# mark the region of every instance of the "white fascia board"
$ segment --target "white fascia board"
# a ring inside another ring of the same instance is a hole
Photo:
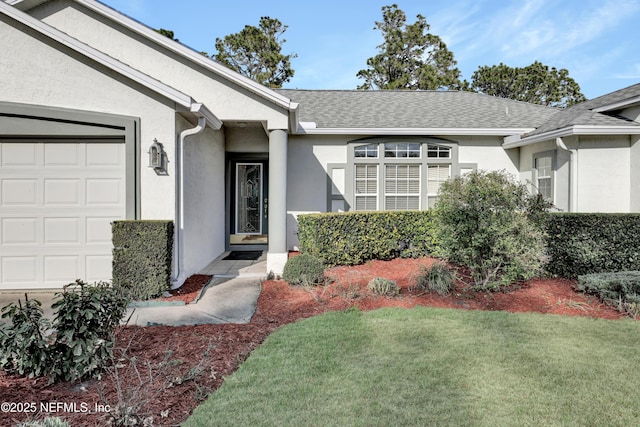
[[[605,126],[583,125],[576,125],[546,132],[528,137],[520,138],[519,135],[514,135],[504,138],[503,149],[517,148],[533,144],[540,142],[573,135],[636,135],[640,134],[640,126]]]
[[[190,48],[165,36],[158,33],[151,28],[105,5],[94,0],[73,0],[91,10],[100,14],[158,44],[190,60],[236,84],[289,111],[294,111],[296,107],[289,98],[279,94],[272,90],[204,56]]]
[[[448,135],[481,136],[503,136],[531,132],[535,128],[317,128],[316,123],[312,122],[302,122],[297,134],[328,135],[339,135],[343,134],[354,135],[370,135],[374,134],[383,136],[388,135]]]
[[[46,36],[92,60],[150,89],[183,107],[190,108],[194,101],[191,97],[107,55],[87,45],[11,6],[0,0],[0,12],[30,28],[37,32]]]
[[[193,103],[190,108],[191,113],[198,117],[202,117],[206,119],[207,122],[213,129],[218,130],[222,128],[223,122],[210,111],[204,104],[200,103]]]
[[[590,111],[598,113],[621,109],[632,105],[640,103],[640,96],[635,97],[631,98],[625,100],[595,108]]]

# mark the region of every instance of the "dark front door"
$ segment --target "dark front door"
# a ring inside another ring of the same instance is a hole
[[[231,189],[231,218],[229,244],[234,245],[264,245],[268,243],[268,205],[267,162],[263,160],[257,161],[245,160],[231,161],[232,182]]]

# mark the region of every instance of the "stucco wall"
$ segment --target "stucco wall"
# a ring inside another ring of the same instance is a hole
[[[62,107],[81,110],[118,114],[140,118],[140,151],[142,164],[140,168],[141,182],[141,216],[145,219],[174,219],[174,163],[170,161],[168,167],[169,177],[158,177],[151,169],[146,167],[146,154],[155,137],[164,144],[165,152],[175,153],[175,109],[170,103],[144,87],[120,77],[114,78],[111,72],[63,47],[56,45],[42,37],[35,38],[20,31],[8,24],[7,18],[2,15],[0,19],[0,47],[3,57],[13,59],[9,61],[0,61],[0,91],[3,101]]]
[[[243,153],[268,153],[269,149],[269,138],[263,127],[259,126],[260,127],[246,127],[242,128],[238,127],[225,127],[226,151],[228,152]]]
[[[630,208],[630,212],[640,212],[640,136],[633,136],[630,151],[630,189],[631,193]]]
[[[458,142],[459,150],[459,162],[464,163],[477,164],[477,170],[503,170],[517,177],[519,160],[518,153],[511,150],[504,150],[502,147],[503,139],[500,137],[484,136],[445,136],[444,139]]]
[[[519,150],[519,160],[520,168],[519,177],[521,182],[527,186],[533,193],[535,184],[534,163],[534,155],[541,153],[551,153],[554,159],[553,168],[554,166],[553,188],[554,200],[554,208],[560,211],[568,212],[570,208],[570,153],[557,148],[554,140],[550,140],[512,150],[514,151]],[[570,146],[569,141],[564,142]]]
[[[598,137],[580,137],[578,155],[578,212],[630,212],[631,175],[630,170],[631,166],[629,136],[602,136]]]
[[[183,267],[187,276],[196,273],[225,250],[225,174],[224,134],[222,130],[217,131],[207,128],[203,132],[186,138],[184,149],[185,155],[184,162],[185,166],[184,183],[184,242]],[[192,128],[195,126],[181,117],[178,120],[179,131]]]
[[[307,135],[305,136],[290,136],[289,143],[288,170],[288,194],[287,207],[288,213],[287,230],[288,242],[290,249],[298,245],[297,232],[297,215],[305,213],[327,212],[328,184],[328,173],[329,167],[341,164],[346,164],[348,160],[348,142],[363,138],[363,136],[333,136]],[[441,138],[451,141],[458,142],[459,150],[458,163],[477,165],[477,169],[494,170],[504,169],[515,175],[517,174],[518,153],[507,152],[501,147],[502,139],[497,137],[446,136]],[[350,187],[345,183],[334,183],[339,187],[346,188]]]
[[[223,120],[266,120],[270,129],[288,129],[288,115],[286,111],[276,108],[272,104],[258,96],[229,83],[212,72],[197,65],[189,64],[187,60],[117,25],[105,25],[104,18],[80,5],[67,0],[62,0],[43,4],[29,13],[50,25],[147,74],[193,97],[199,102],[203,103],[218,117]]]

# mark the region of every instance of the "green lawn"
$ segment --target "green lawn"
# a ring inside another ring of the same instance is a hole
[[[369,312],[350,311],[329,313],[292,324],[277,330],[250,357],[186,422],[185,426],[462,426],[640,426],[640,321],[610,321],[549,315],[417,308],[412,309],[385,309]]]

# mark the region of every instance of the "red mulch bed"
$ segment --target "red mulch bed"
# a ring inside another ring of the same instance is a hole
[[[418,293],[409,289],[422,267],[438,261],[429,258],[386,261],[373,261],[357,267],[335,267],[326,272],[334,280],[331,284],[310,289],[290,287],[284,281],[267,281],[263,283],[256,312],[249,324],[236,324],[171,327],[160,326],[119,328],[116,355],[126,354],[118,360],[118,375],[106,373],[101,382],[92,379],[82,383],[63,383],[49,386],[46,379],[29,379],[12,377],[0,372],[0,401],[17,403],[35,403],[38,407],[36,414],[0,412],[0,425],[11,425],[19,421],[51,415],[65,418],[74,426],[108,425],[107,409],[113,410],[118,402],[141,403],[136,411],[141,415],[153,417],[155,425],[167,426],[178,425],[212,392],[219,388],[225,377],[232,374],[257,346],[273,331],[283,325],[331,310],[342,310],[352,307],[367,310],[390,306],[410,308],[418,305],[461,309],[500,310],[515,312],[536,312],[619,320],[624,316],[595,299],[572,290],[575,282],[562,279],[536,279],[520,284],[505,292],[487,293],[473,291],[461,280],[454,292],[447,296]],[[401,289],[400,295],[393,298],[376,296],[367,291],[366,285],[372,277],[383,277],[397,281]],[[48,403],[57,402],[56,411],[44,413],[39,410],[40,402]],[[208,279],[193,276],[190,283],[206,284]],[[96,405],[110,405],[102,412],[95,412]],[[188,375],[190,369],[198,373],[195,377]],[[195,284],[187,294],[197,292]],[[140,375],[135,375],[136,366]]]
[[[185,304],[189,304],[195,302],[204,286],[208,284],[212,277],[211,275],[202,275],[196,274],[188,278],[180,288],[169,291],[170,296],[167,296],[159,299],[159,300],[168,302],[181,301],[185,302]]]

